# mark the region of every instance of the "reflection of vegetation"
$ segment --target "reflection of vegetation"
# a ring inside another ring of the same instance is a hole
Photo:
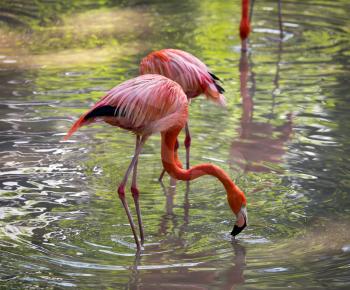
[[[93,48],[105,46],[116,46],[121,43],[136,39],[144,32],[146,17],[141,11],[126,9],[117,9],[109,10],[99,9],[73,15],[70,17],[64,17],[60,26],[38,27],[30,34],[24,34],[21,40],[30,50],[37,52],[51,50],[79,48]]]
[[[101,1],[95,5],[89,5],[84,1],[85,6],[75,9],[77,4],[67,5],[76,1],[64,1],[56,6],[45,4],[45,0],[40,7],[34,8],[39,11],[47,9],[57,14],[59,21],[52,21],[42,25],[37,18],[27,22],[28,29],[13,29],[3,25],[0,26],[0,45],[9,48],[8,55],[22,55],[16,65],[20,67],[51,66],[67,66],[82,65],[90,63],[106,62],[119,54],[134,54],[139,50],[143,51],[140,55],[144,55],[145,51],[170,45],[174,47],[178,46],[185,33],[192,31],[192,21],[182,22],[181,18],[175,19],[175,23],[169,26],[169,19],[172,15],[172,7],[167,2],[161,5],[135,6],[138,1],[122,1],[124,7],[104,8],[102,6],[116,5],[116,1]],[[181,4],[178,8],[183,9],[183,13],[188,14],[188,18],[193,17],[195,10],[195,4]],[[18,12],[17,16],[21,18],[22,13]],[[162,38],[157,37],[159,33],[163,34]],[[92,6],[94,9],[86,10]],[[177,27],[176,31],[173,27]]]
[[[53,23],[57,24],[61,20],[61,16],[67,14],[88,9],[97,8],[104,6],[110,6],[125,3],[135,2],[136,1],[114,0],[86,0],[82,1],[60,0],[51,1],[47,0],[32,0],[34,1],[19,0],[15,1],[11,0],[0,0],[1,9],[0,20],[6,21],[11,25],[20,25],[24,26],[31,25],[29,26],[38,25],[45,26]]]
[[[98,62],[106,59],[106,55],[113,55],[113,50],[117,53],[122,50],[125,52],[134,50],[137,42],[146,28],[145,22],[147,18],[142,12],[128,9],[121,9],[107,10],[102,9],[78,14],[71,18],[63,18],[62,23],[58,26],[54,26],[44,27],[40,26],[36,27],[29,33],[25,31],[10,31],[5,28],[1,28],[2,36],[1,42],[11,47],[16,53],[24,54],[25,58],[21,59],[19,65],[47,65],[54,64],[62,66],[72,64],[81,63]],[[97,49],[90,51],[85,49]]]
[[[169,19],[173,12],[169,2],[158,5],[149,5],[147,8],[153,19],[157,19],[157,23],[148,17],[144,6],[137,6],[141,1],[114,1],[110,0],[92,1],[73,1],[63,0],[54,2],[42,0],[38,0],[33,3],[26,1],[18,1],[14,2],[3,0],[4,14],[2,18],[0,13],[0,25],[2,20],[11,26],[11,22],[8,18],[13,18],[25,25],[28,29],[18,29],[16,34],[12,30],[9,37],[15,38],[15,42],[36,53],[51,50],[78,48],[93,48],[108,45],[114,45],[136,39],[149,39],[154,31],[163,30],[165,39],[168,44],[170,39],[178,43],[177,38],[183,38],[184,33],[179,33],[179,28],[185,32],[185,28],[190,28],[191,22],[178,19],[178,23],[169,24]],[[182,4],[177,7],[187,13],[189,18],[194,15],[195,8],[194,4]],[[116,9],[111,7],[120,4]],[[169,33],[169,39],[165,36]]]

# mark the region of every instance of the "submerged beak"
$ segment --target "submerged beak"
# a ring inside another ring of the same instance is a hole
[[[247,211],[245,207],[242,207],[238,214],[237,215],[237,220],[231,233],[231,235],[235,237],[237,235],[247,226],[247,222],[248,218],[247,215]]]

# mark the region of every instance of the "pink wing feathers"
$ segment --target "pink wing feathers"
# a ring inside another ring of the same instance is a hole
[[[193,98],[203,93],[211,100],[224,106],[226,105],[225,97],[222,94],[224,91],[222,87],[218,85],[216,81],[218,78],[209,72],[207,66],[194,56],[182,50],[170,49],[163,49],[163,50],[152,52],[141,61],[140,68],[140,74],[151,73],[155,73],[163,75],[175,81],[180,84],[189,98]]]
[[[187,120],[187,107],[188,103],[187,98],[181,87],[173,81],[163,76],[159,75],[146,74],[127,81],[113,88],[87,112],[80,117],[73,125],[67,134],[64,139],[68,139],[76,130],[82,126],[93,122],[100,118],[110,124],[124,128],[142,135],[163,131],[175,125],[183,126]]]

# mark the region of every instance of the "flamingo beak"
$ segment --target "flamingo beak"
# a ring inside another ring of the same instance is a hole
[[[237,215],[237,220],[231,233],[231,235],[235,237],[237,235],[247,226],[248,217],[247,215],[247,211],[245,207],[242,207],[238,214]]]

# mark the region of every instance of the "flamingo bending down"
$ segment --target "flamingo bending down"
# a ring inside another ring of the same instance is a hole
[[[165,169],[174,179],[185,180],[191,180],[204,175],[212,175],[218,178],[226,189],[229,206],[238,219],[231,234],[235,236],[245,227],[247,222],[246,199],[244,194],[221,168],[211,164],[202,164],[185,171],[180,167],[175,148],[178,135],[187,122],[188,116],[188,100],[180,85],[164,76],[158,75],[146,74],[122,83],[111,90],[88,111],[76,121],[68,132],[64,139],[68,139],[78,128],[101,119],[107,123],[130,131],[136,134],[136,144],[135,153],[122,181],[118,188],[118,193],[127,215],[138,250],[144,242],[144,237],[139,200],[139,192],[136,181],[138,157],[145,142],[151,134],[161,132],[162,141],[161,152],[162,162]],[[136,230],[125,196],[125,188],[128,177],[133,169],[133,174],[131,186],[131,190],[136,209],[141,240],[141,245],[137,235]]]
[[[210,72],[207,66],[197,58],[188,52],[176,49],[164,49],[157,51],[155,51],[143,58],[140,64],[140,74],[160,74],[178,83],[182,88],[186,94],[189,100],[198,96],[203,93],[207,96],[207,98],[223,106],[227,105],[226,104],[225,98],[222,94],[225,90],[216,82],[220,79]],[[191,140],[188,124],[186,121],[185,130],[186,135],[184,143],[186,150],[186,168],[189,169],[189,152]],[[159,178],[160,182],[165,171],[164,169]]]

